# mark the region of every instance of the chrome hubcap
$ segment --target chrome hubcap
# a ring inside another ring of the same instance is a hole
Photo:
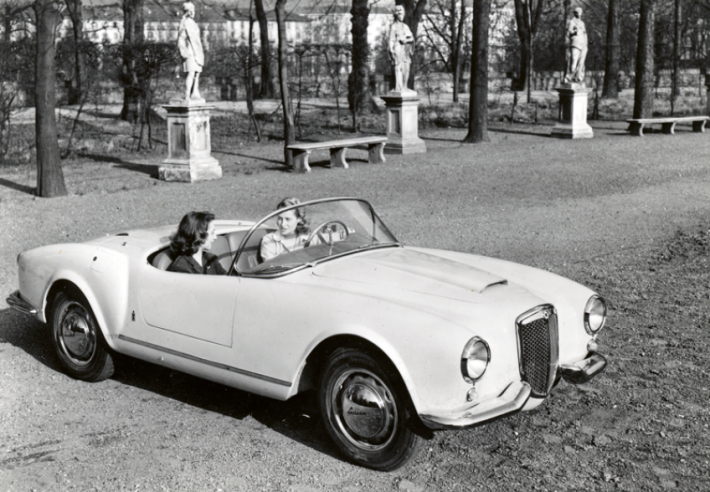
[[[78,303],[72,302],[66,309],[61,319],[58,329],[58,342],[63,352],[73,364],[82,366],[89,363],[96,349],[96,337],[91,322],[89,313]]]
[[[386,385],[376,376],[368,371],[358,370],[352,370],[341,375],[337,382],[336,390],[333,394],[333,408],[338,425],[345,436],[350,442],[363,449],[370,450],[376,450],[384,447],[392,440],[397,424],[397,412],[393,397]]]

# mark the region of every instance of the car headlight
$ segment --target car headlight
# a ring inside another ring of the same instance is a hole
[[[606,318],[607,310],[606,303],[603,298],[597,295],[593,295],[588,301],[585,308],[584,319],[585,330],[591,335],[595,334],[604,326]]]
[[[491,358],[489,345],[484,340],[478,337],[475,337],[468,341],[463,351],[461,358],[461,370],[464,380],[469,383],[473,383],[482,377],[486,370]]]

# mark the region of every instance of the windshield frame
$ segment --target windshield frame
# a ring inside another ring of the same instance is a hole
[[[258,278],[272,278],[284,276],[327,261],[363,251],[388,247],[401,247],[401,244],[375,211],[371,204],[366,200],[353,197],[333,197],[308,201],[273,211],[254,224],[242,239],[237,250],[229,270],[229,275]],[[379,226],[394,239],[394,242],[383,244],[374,244],[368,247],[356,249],[333,255],[328,256],[292,267],[285,270],[273,273],[257,272],[252,273],[238,270],[237,267],[238,261],[244,250],[249,240],[255,231],[259,229],[269,220],[287,211],[308,206],[341,201],[348,201],[359,202],[364,205],[369,210],[372,222],[374,237],[374,229]]]

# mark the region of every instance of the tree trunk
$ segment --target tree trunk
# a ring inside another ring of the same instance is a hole
[[[405,10],[405,14],[403,22],[407,24],[409,27],[415,40],[414,49],[410,66],[410,73],[408,81],[408,88],[415,90],[416,74],[418,70],[416,52],[416,43],[418,26],[425,12],[427,4],[427,0],[396,0],[396,5],[403,5]]]
[[[473,0],[473,27],[471,65],[471,81],[469,111],[469,131],[463,142],[470,143],[490,142],[487,129],[488,87],[489,21],[491,0]]]
[[[681,19],[682,11],[681,0],[675,0],[674,25],[674,39],[673,46],[672,69],[671,107],[671,115],[674,115],[675,105],[680,94],[680,74],[680,67],[682,42]]]
[[[533,48],[534,40],[544,5],[545,0],[524,0],[514,0],[516,23],[518,35],[521,45],[520,70],[518,80],[515,89],[521,91],[528,90],[528,104],[530,101],[530,94],[532,77],[534,68],[533,63]]]
[[[137,72],[137,61],[135,57],[136,51],[133,47],[144,44],[144,27],[143,0],[123,0],[124,24],[123,55],[123,64],[121,78],[124,89],[124,96],[121,119],[135,123],[140,117],[139,104],[140,100],[142,83]]]
[[[655,21],[654,8],[654,0],[641,0],[639,25],[638,36],[634,101],[633,119],[652,117],[653,113],[654,58],[654,25]]]
[[[55,87],[56,76],[55,47],[55,34],[60,18],[60,14],[53,0],[36,0],[33,6],[37,25],[36,30],[36,59],[35,74],[36,78],[35,91],[36,119],[37,189],[37,195],[43,197],[63,196],[67,194],[60,158],[57,136],[57,127],[55,115],[56,98]]]
[[[82,97],[82,80],[83,58],[82,54],[83,42],[82,0],[64,0],[72,23],[73,34],[75,66],[74,73],[74,81],[68,96],[69,105],[80,104]]]
[[[607,24],[607,46],[604,83],[602,98],[618,99],[619,95],[618,82],[619,63],[621,46],[620,43],[619,20],[618,9],[619,11],[619,0],[609,0]]]
[[[2,18],[3,30],[2,32],[3,42],[8,43],[11,41],[12,27],[12,16],[13,18],[12,9],[12,5],[7,4],[3,7],[4,13]]]
[[[293,167],[293,163],[292,152],[287,147],[295,142],[294,133],[294,120],[288,84],[288,75],[287,60],[288,50],[286,30],[286,18],[285,5],[287,0],[276,0],[275,8],[278,28],[278,58],[279,80],[280,84],[283,113],[284,137],[284,161],[287,166]]]
[[[454,31],[452,31],[452,38],[454,41],[452,57],[453,67],[453,102],[458,102],[459,98],[461,73],[461,54],[462,50],[464,26],[466,14],[466,1],[460,1],[460,9],[458,21],[458,25],[456,25],[454,12],[456,11],[456,0],[452,0],[452,20],[453,18],[452,27],[456,26],[455,39],[453,36]]]
[[[254,46],[253,34],[254,18],[250,9],[249,33],[248,50],[249,48],[245,71],[245,82],[246,102],[251,122],[254,126],[257,137],[257,142],[261,142],[261,132],[258,121],[255,114],[253,99],[254,88],[253,87],[253,54]]]
[[[268,32],[268,21],[264,6],[263,0],[254,0],[257,19],[259,25],[260,37],[261,63],[261,84],[259,92],[259,97],[264,98],[273,98],[276,92],[273,82],[271,71],[271,53]]]
[[[352,0],[351,13],[352,17],[352,75],[349,87],[349,99],[354,122],[354,131],[358,131],[358,116],[368,113],[372,110],[372,99],[369,81],[370,75],[369,67],[370,49],[368,41],[368,19],[369,11],[368,0]]]

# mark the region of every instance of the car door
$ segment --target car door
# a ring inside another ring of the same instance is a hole
[[[131,336],[152,344],[197,356],[209,358],[216,353],[227,353],[224,349],[233,347],[233,328],[235,320],[235,303],[241,279],[233,276],[195,275],[165,271],[154,268],[145,268],[138,283],[138,301],[143,321]]]

